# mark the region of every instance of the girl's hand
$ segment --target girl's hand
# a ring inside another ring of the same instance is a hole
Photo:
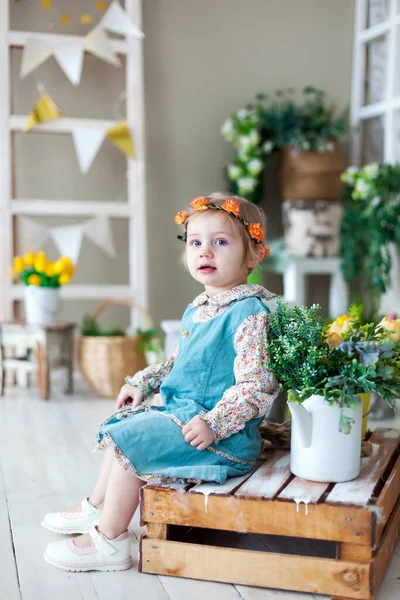
[[[198,415],[195,415],[182,429],[182,433],[184,436],[186,441],[199,450],[205,450],[211,443],[215,441],[215,436],[209,425]]]
[[[132,402],[132,409],[137,407],[143,402],[144,398],[143,392],[140,388],[132,386],[126,383],[121,389],[118,396],[116,403],[117,410]]]

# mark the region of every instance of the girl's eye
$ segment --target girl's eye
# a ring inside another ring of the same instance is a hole
[[[196,240],[195,241],[194,239],[191,243],[192,247],[193,246],[199,247],[197,246],[201,244],[200,241]]]
[[[216,244],[219,245],[225,245],[227,244],[226,240],[221,239],[217,239],[219,240],[216,240]]]

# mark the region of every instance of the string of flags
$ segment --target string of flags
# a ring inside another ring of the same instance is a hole
[[[121,64],[117,55],[113,50],[106,31],[130,37],[144,38],[144,34],[133,22],[117,0],[114,0],[109,7],[98,24],[83,38],[69,39],[64,42],[50,42],[46,39],[41,39],[39,34],[28,39],[23,52],[20,70],[20,77],[23,78],[53,56],[71,83],[76,86],[80,83],[81,78],[85,51],[117,67]]]
[[[77,126],[71,131],[79,166],[81,173],[86,174],[89,170],[105,138],[109,139],[112,144],[126,155],[133,158],[135,154],[132,135],[126,121],[122,120],[107,128],[101,125],[96,126],[84,127]],[[47,93],[42,93],[31,112],[25,124],[22,129],[23,132],[27,132],[40,123],[61,118],[63,113]]]
[[[61,255],[70,257],[75,266],[78,261],[81,247],[84,236],[87,236],[92,242],[106,253],[110,258],[115,258],[116,254],[111,228],[109,220],[106,216],[99,216],[85,220],[81,223],[72,225],[50,227],[36,221],[36,220],[26,217],[20,217],[19,222],[21,243],[23,247],[21,249],[23,253],[30,252],[37,252],[49,238],[53,241]]]

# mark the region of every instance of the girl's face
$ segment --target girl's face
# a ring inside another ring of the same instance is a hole
[[[230,218],[221,211],[213,211],[212,215],[204,215],[198,214],[188,222],[186,252],[188,268],[192,277],[204,285],[206,291],[209,296],[215,295],[239,285],[247,283],[248,269],[254,267],[256,263],[250,264],[244,260],[245,250],[241,236],[230,222]]]

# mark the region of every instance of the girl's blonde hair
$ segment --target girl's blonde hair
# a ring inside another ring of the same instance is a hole
[[[223,192],[215,192],[207,196],[210,202],[217,206],[221,206],[229,199],[236,200],[240,206],[240,216],[248,223],[259,223],[265,232],[267,219],[263,210],[243,197]],[[224,211],[231,226],[239,233],[242,239],[245,252],[243,263],[253,259],[259,261],[259,255],[257,251],[257,245],[242,222],[232,214]],[[222,212],[211,209],[208,210],[195,212],[189,216],[184,225],[185,231],[187,231],[188,221],[195,215],[208,216],[212,216],[214,212]],[[186,258],[186,252],[184,252],[182,258],[184,264],[187,269]],[[262,239],[262,243],[266,245],[266,239]],[[249,268],[249,275],[253,269]],[[191,209],[187,209],[189,213]]]

